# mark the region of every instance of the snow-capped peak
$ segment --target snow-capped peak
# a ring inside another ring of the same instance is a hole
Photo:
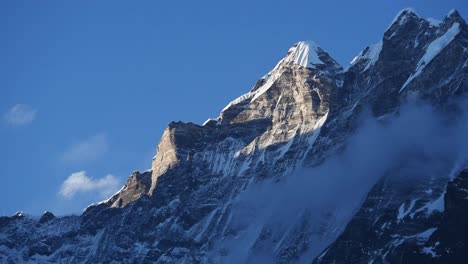
[[[398,22],[398,23],[400,26],[404,24],[409,16],[413,16],[420,17],[417,13],[413,8],[405,8],[401,10],[400,10],[390,24],[389,28],[393,25]]]
[[[300,41],[291,47],[288,52],[287,60],[304,67],[312,68],[316,65],[321,64],[325,64],[319,57],[318,53],[320,48],[317,44],[312,41]]]
[[[464,24],[465,24],[465,22],[463,18],[460,14],[456,9],[451,9],[453,10],[450,10],[444,19],[444,21],[447,20],[449,20],[457,22]]]
[[[453,9],[449,11],[447,15],[447,17],[451,17],[453,15],[459,15],[457,10],[455,9]]]
[[[261,95],[268,90],[281,75],[287,66],[287,65],[294,64],[304,67],[318,70],[324,74],[333,74],[337,72],[342,71],[342,67],[321,48],[313,41],[299,41],[290,48],[286,56],[281,60],[278,63],[270,72],[261,78],[263,84],[242,95],[229,103],[222,111],[223,112],[230,108],[231,106],[236,105],[247,100],[254,101]]]

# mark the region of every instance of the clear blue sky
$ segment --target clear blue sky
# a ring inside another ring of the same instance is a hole
[[[368,45],[379,41],[388,25],[400,9],[413,6],[421,16],[442,19],[450,9],[457,8],[464,17],[468,15],[466,0],[422,1],[270,1],[16,1],[0,2],[0,162],[0,215],[8,215],[20,210],[37,215],[48,209],[57,214],[78,213],[91,202],[97,202],[121,186],[132,171],[148,169],[163,130],[171,120],[192,121],[200,124],[209,117],[215,117],[228,102],[250,89],[257,79],[266,73],[281,59],[292,44],[300,40],[313,40],[344,65]],[[66,189],[74,184],[80,185],[78,189]],[[67,178],[70,185],[63,185]]]

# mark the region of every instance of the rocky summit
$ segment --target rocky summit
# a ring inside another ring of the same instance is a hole
[[[209,119],[202,125],[179,122],[170,123],[163,134],[154,157],[151,170],[132,173],[121,190],[107,200],[89,207],[79,216],[57,217],[48,211],[39,219],[20,212],[10,217],[0,217],[0,262],[5,263],[378,263],[462,263],[468,261],[468,170],[464,170],[467,163],[460,156],[438,155],[437,141],[418,142],[423,135],[403,141],[402,146],[422,146],[422,150],[410,148],[392,158],[394,162],[383,170],[367,170],[377,164],[372,160],[387,150],[377,145],[371,155],[365,156],[363,151],[351,151],[373,141],[368,135],[356,140],[363,123],[369,122],[389,128],[382,131],[395,146],[397,141],[392,138],[392,120],[403,117],[405,106],[415,101],[430,107],[434,113],[428,116],[443,115],[447,126],[462,114],[468,90],[468,25],[455,9],[441,21],[422,18],[411,9],[405,9],[398,14],[379,42],[366,48],[345,68],[338,64],[329,53],[312,41],[301,41],[291,47],[284,58],[248,92],[229,103],[217,118]],[[329,203],[339,192],[349,194],[344,201]],[[342,153],[347,153],[355,163],[339,162]],[[409,136],[419,128],[398,126],[398,131],[406,129]],[[423,119],[413,115],[407,124],[417,123]],[[342,173],[332,173],[337,166],[343,167]],[[435,128],[421,131],[440,131]]]

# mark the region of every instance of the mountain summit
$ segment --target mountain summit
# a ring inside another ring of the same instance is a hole
[[[32,262],[45,263],[256,263],[260,261],[275,263],[458,263],[468,258],[467,198],[468,174],[464,169],[466,165],[450,155],[438,156],[448,150],[436,142],[419,143],[423,132],[438,129],[424,129],[414,137],[395,140],[394,145],[401,141],[405,151],[393,155],[391,165],[382,170],[376,168],[392,144],[374,146],[375,140],[366,134],[359,137],[363,114],[371,120],[370,131],[377,131],[382,135],[392,135],[392,125],[378,131],[379,125],[391,124],[393,120],[405,116],[405,105],[413,101],[422,101],[450,117],[460,112],[456,102],[466,103],[465,97],[468,90],[468,27],[458,11],[452,11],[441,21],[421,18],[413,10],[405,9],[398,14],[379,42],[364,49],[345,70],[327,52],[312,41],[301,41],[291,47],[284,58],[248,92],[229,103],[221,112],[218,118],[208,120],[202,125],[172,121],[164,131],[154,157],[151,170],[132,173],[121,190],[107,200],[89,207],[79,216],[55,217],[50,212],[39,220],[23,215],[0,218],[0,261],[6,263]],[[396,127],[420,132],[417,127],[409,126],[427,115],[410,115],[409,121],[404,120]],[[368,146],[379,148],[370,155],[350,151]],[[346,167],[337,173],[336,166]],[[357,161],[348,163],[346,157]],[[438,146],[442,152],[432,151]],[[447,164],[458,164],[447,169]]]

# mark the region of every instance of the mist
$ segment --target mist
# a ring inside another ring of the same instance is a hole
[[[273,263],[277,261],[278,249],[282,246],[281,242],[288,240],[290,234],[300,232],[301,228],[307,226],[308,243],[297,247],[303,251],[302,258],[298,262],[309,262],[319,254],[343,232],[347,224],[360,207],[371,189],[382,176],[399,177],[408,182],[433,178],[444,178],[448,181],[457,175],[459,171],[468,166],[468,100],[464,99],[458,102],[454,108],[443,113],[422,102],[413,102],[405,104],[396,114],[376,119],[366,112],[361,116],[358,129],[346,143],[344,150],[330,157],[317,167],[300,169],[293,175],[288,175],[278,182],[277,179],[253,184],[241,193],[233,203],[232,218],[227,231],[229,237],[215,243],[214,257],[224,263]],[[261,244],[257,240],[261,235],[262,239]]]

